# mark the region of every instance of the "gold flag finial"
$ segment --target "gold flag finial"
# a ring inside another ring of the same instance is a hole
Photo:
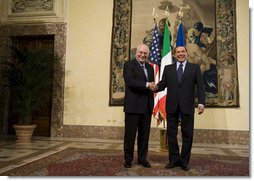
[[[154,23],[157,24],[158,15],[155,11],[155,8],[153,8],[153,13],[152,14]]]
[[[180,18],[181,20],[183,18],[183,14],[184,14],[182,9],[183,9],[181,4],[179,12],[178,11],[178,15]]]
[[[169,17],[169,14],[170,16],[168,5],[165,11],[165,16]]]

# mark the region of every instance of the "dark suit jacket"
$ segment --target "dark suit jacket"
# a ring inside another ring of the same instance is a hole
[[[201,104],[205,105],[205,92],[202,75],[201,73],[200,66],[196,64],[194,64],[187,62],[184,71],[180,84],[178,81],[176,67],[176,63],[169,65],[167,65],[164,69],[164,71],[162,79],[157,85],[158,85],[158,91],[164,90],[167,86],[166,110],[167,113],[174,113],[177,109],[178,105],[179,106],[182,112],[186,114],[194,114],[195,106],[195,85],[197,85],[197,89],[198,103]]]
[[[153,98],[154,93],[150,89],[146,88],[146,82],[154,82],[154,73],[153,68],[149,63],[145,63],[146,68],[148,73],[148,80],[147,80],[143,69],[140,65],[136,59],[130,61],[128,61],[124,64],[124,68],[123,72],[125,83],[125,91],[124,108],[124,112],[131,113],[145,113],[148,108],[151,114],[153,109],[154,103],[154,96]]]

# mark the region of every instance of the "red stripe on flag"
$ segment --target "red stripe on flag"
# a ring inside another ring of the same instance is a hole
[[[162,96],[164,97],[160,97],[159,102],[159,108],[161,115],[162,119],[165,119],[166,121],[166,105],[165,107],[166,103],[166,95]]]
[[[154,105],[153,114],[155,118],[156,116],[157,115],[159,110],[158,107],[159,109],[159,103],[158,105],[159,98],[157,93],[154,93]],[[156,85],[159,81],[159,66],[157,64],[149,63],[153,66],[154,72],[154,81]]]

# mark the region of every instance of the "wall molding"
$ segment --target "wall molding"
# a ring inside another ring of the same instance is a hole
[[[39,0],[34,1],[10,0],[5,0],[0,2],[0,9],[2,12],[1,14],[0,12],[2,24],[33,23],[41,23],[62,22],[66,22],[66,17],[67,1],[65,0],[55,0],[43,1],[43,2]]]

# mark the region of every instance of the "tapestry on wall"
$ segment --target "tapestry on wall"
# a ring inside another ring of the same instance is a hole
[[[177,30],[181,20],[185,30],[185,35],[186,47],[188,51],[188,61],[199,64],[202,72],[205,85],[206,97],[206,107],[239,107],[238,81],[237,72],[236,27],[235,21],[236,17],[235,10],[235,0],[211,0],[207,1],[199,0],[164,1],[158,0],[114,0],[112,37],[111,58],[110,97],[109,104],[112,106],[122,106],[124,98],[124,90],[123,67],[125,62],[135,57],[136,48],[139,43],[144,43],[150,46],[155,25],[152,18],[156,16],[159,34],[162,38],[166,17],[165,12],[168,12],[170,25],[169,29],[172,35],[171,46],[175,47],[176,36]],[[180,10],[184,16],[180,19],[179,14]]]

